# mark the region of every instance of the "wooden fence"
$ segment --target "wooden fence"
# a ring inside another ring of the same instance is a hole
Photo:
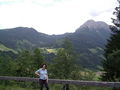
[[[69,90],[69,84],[83,86],[91,86],[104,87],[108,87],[115,88],[113,87],[117,88],[120,88],[120,82],[108,82],[94,81],[88,81],[74,80],[67,80],[53,79],[49,79],[48,83],[49,82],[51,84],[63,84],[64,85],[62,90]],[[19,77],[5,76],[0,76],[0,80],[13,80],[17,81],[30,82],[36,82],[36,83],[40,80],[37,78],[23,77]]]

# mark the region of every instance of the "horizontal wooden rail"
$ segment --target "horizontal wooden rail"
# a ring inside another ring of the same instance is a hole
[[[105,87],[113,87],[120,88],[120,82],[108,82],[94,81],[88,81],[74,80],[67,80],[53,79],[49,79],[49,83],[54,84],[70,84],[84,86],[92,86]],[[39,79],[37,78],[23,77],[18,77],[4,76],[0,76],[0,80],[13,80],[17,81],[30,82],[38,82]]]

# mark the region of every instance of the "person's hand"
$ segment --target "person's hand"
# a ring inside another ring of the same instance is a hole
[[[35,73],[36,75],[40,77],[40,74],[36,72]]]
[[[48,79],[46,81],[48,84]]]

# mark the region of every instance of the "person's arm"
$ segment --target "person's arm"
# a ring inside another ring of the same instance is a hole
[[[48,72],[46,75],[47,80],[46,78],[48,84]],[[46,72],[47,72],[47,71],[46,70]]]
[[[47,77],[46,81],[47,79],[47,84],[48,82],[48,75],[46,75]]]
[[[40,76],[39,70],[38,70],[34,73],[38,76]]]

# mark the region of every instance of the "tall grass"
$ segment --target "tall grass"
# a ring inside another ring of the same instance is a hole
[[[0,90],[39,90],[39,86],[36,88],[31,87],[33,86],[28,86],[31,84],[27,84],[29,85],[25,87],[23,87],[20,85],[0,85]],[[69,85],[70,89],[71,90],[111,90],[113,89],[102,87],[89,87],[83,86],[73,85]],[[58,84],[50,84],[49,86],[50,90],[62,90],[63,86],[64,85]],[[44,90],[46,90],[45,88]]]

